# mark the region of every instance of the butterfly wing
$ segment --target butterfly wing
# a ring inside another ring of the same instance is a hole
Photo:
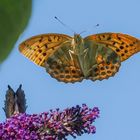
[[[26,111],[27,106],[26,105],[25,93],[24,92],[22,89],[22,85],[20,85],[16,92],[15,97],[16,95],[16,103],[18,108],[18,112],[21,113],[25,113]]]
[[[5,103],[5,107],[3,108],[5,112],[7,118],[11,117],[14,113],[15,109],[15,93],[13,89],[8,85],[8,89],[6,93],[6,97],[5,95],[6,98]]]
[[[134,54],[140,51],[140,40],[136,38],[129,35],[124,34],[120,33],[102,33],[100,34],[91,35],[85,38],[84,40],[87,41],[93,40],[99,43],[104,44],[107,46],[105,47],[111,48],[113,50],[120,56],[122,62],[123,61],[127,59]]]
[[[28,58],[36,64],[40,66],[43,66],[44,67],[45,62],[49,56],[55,52],[60,46],[60,45],[66,41],[68,41],[72,39],[71,37],[63,34],[44,34],[36,36],[35,36],[28,39],[23,42],[19,45],[19,50],[24,56]]]
[[[88,66],[88,71],[86,79],[90,79],[94,81],[96,80],[100,80],[107,79],[112,76],[118,71],[121,64],[120,56],[116,54],[117,53],[110,48],[108,48],[106,44],[101,43],[97,43],[96,41],[89,39],[88,41],[87,37],[85,40],[84,38],[84,44],[85,48],[88,48],[88,51],[84,57],[84,64]]]
[[[71,42],[66,42],[62,44],[61,44],[59,48],[50,56],[48,58],[45,64],[46,70],[52,77],[58,79],[56,80],[64,82],[66,83],[70,82],[73,83],[78,81],[82,81],[84,77],[82,72],[78,61],[77,56],[74,52],[72,45],[71,47]]]

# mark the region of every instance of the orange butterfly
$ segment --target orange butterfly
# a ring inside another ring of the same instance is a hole
[[[20,52],[25,56],[38,65],[44,67],[49,74],[53,77],[60,81],[66,82],[70,82],[75,83],[73,82],[81,81],[84,79],[89,79],[94,81],[99,80],[107,79],[112,76],[118,71],[122,61],[127,59],[134,54],[140,51],[140,40],[128,35],[120,33],[103,33],[99,34],[91,35],[83,39],[79,34],[75,34],[73,38],[67,35],[61,34],[44,34],[35,36],[28,39],[21,43],[19,47]]]

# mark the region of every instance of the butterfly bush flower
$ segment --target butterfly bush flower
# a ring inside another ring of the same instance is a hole
[[[35,114],[31,115],[24,113],[20,113],[12,116],[2,123],[0,123],[0,140],[64,140],[68,139],[66,137],[70,135],[74,138],[76,138],[76,136],[80,136],[85,133],[95,133],[96,129],[94,125],[92,124],[95,120],[95,119],[99,117],[99,110],[96,106],[92,109],[88,108],[88,106],[84,104],[83,105],[65,109],[66,110],[60,111],[59,109],[53,110],[48,111],[50,112],[44,112],[40,114]]]

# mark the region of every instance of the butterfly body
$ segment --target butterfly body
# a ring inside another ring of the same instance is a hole
[[[72,37],[66,35],[60,34],[47,34],[33,37],[27,40],[20,44],[20,51],[27,57],[37,64],[46,68],[46,71],[53,77],[60,81],[66,82],[70,82],[75,83],[73,82],[81,81],[84,79],[89,79],[94,81],[99,80],[107,79],[112,76],[118,71],[122,61],[126,60],[132,55],[140,50],[140,41],[137,39],[128,35],[117,33],[105,33],[101,34],[91,35],[83,39],[79,34],[76,34]]]

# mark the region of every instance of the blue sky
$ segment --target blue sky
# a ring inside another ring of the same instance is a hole
[[[79,33],[85,30],[87,31],[81,35],[84,37],[90,34],[109,32],[120,32],[129,34],[138,38],[140,38],[140,25],[139,10],[140,0],[105,0],[107,1],[99,0],[68,0],[70,1],[62,0],[33,0],[33,9],[31,18],[29,23],[23,34],[19,38],[15,45],[15,47],[7,59],[0,67],[0,107],[4,106],[3,102],[8,83],[16,90],[21,82],[25,91],[28,105],[27,113],[39,113],[50,109],[59,107],[62,109],[84,103],[91,107],[97,106],[101,109],[100,117],[95,123],[97,130],[96,135],[87,135],[87,134],[77,138],[77,140],[118,140],[139,140],[140,138],[140,97],[140,73],[140,55],[139,53],[133,56],[124,62],[123,62],[119,71],[114,77],[107,80],[93,82],[88,80],[85,80],[80,83],[70,84],[61,83],[49,76],[44,69],[36,65],[21,55],[18,51],[18,47],[19,43],[32,36],[44,33],[61,33],[73,36],[73,32],[63,26],[54,19],[54,15],[58,17],[65,23],[71,27],[75,32]],[[1,108],[0,113],[0,120],[4,122],[5,116],[3,111]],[[94,27],[98,22],[100,27]],[[68,139],[72,140],[72,138]]]

